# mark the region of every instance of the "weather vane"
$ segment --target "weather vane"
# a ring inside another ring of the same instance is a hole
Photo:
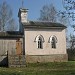
[[[24,6],[24,0],[22,0],[22,9]]]

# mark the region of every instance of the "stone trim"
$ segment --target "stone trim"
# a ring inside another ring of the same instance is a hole
[[[41,63],[50,62],[64,62],[68,61],[68,55],[66,54],[53,54],[51,55],[26,55],[26,63],[32,63],[43,62]]]

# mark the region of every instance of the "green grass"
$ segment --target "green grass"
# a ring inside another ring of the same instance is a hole
[[[72,61],[68,62],[60,62],[56,63],[58,62],[48,63],[37,63],[27,64],[27,67],[23,68],[8,68],[0,67],[0,75],[75,75],[75,61]]]

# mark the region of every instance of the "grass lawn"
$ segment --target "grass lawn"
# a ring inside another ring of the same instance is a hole
[[[27,64],[27,67],[23,68],[8,68],[0,67],[0,75],[75,75],[75,61],[71,61],[67,62],[60,62],[56,63],[58,62],[48,63],[39,63]]]

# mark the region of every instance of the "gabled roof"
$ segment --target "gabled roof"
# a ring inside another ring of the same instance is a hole
[[[34,21],[30,21],[26,23],[23,23],[24,27],[27,28],[34,28],[45,29],[58,28],[65,29],[67,27],[62,24],[58,23],[46,22],[42,22]]]

